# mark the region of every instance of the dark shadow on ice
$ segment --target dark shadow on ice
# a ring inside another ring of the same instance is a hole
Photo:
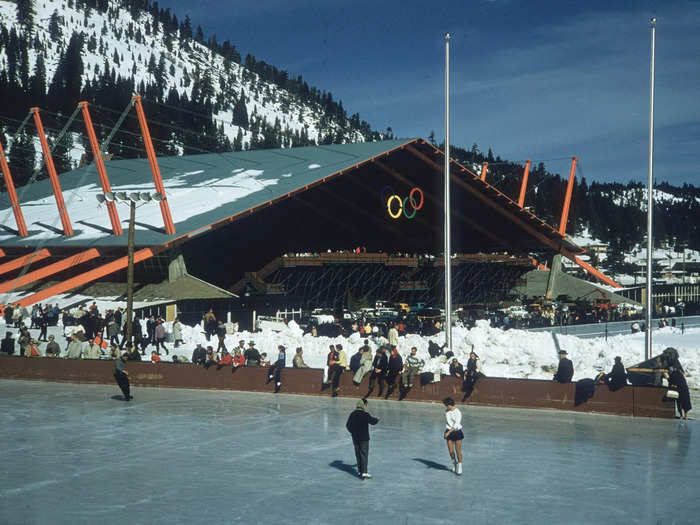
[[[88,227],[95,229],[103,233],[111,234],[112,230],[103,226],[92,223],[82,220],[76,222],[78,223]]]
[[[149,224],[137,221],[134,221],[134,224],[143,228],[153,231],[157,233],[166,233],[164,228],[159,227]],[[125,220],[121,222],[127,222],[128,224],[128,220]]]
[[[111,396],[111,399],[116,400],[122,401],[126,401],[126,398],[122,395],[115,395]]]
[[[435,462],[430,460],[419,458],[413,458],[413,460],[424,464],[427,468],[432,469],[448,471],[450,471],[450,469],[446,466],[440,463]]]
[[[330,463],[329,466],[337,469],[347,473],[353,476],[353,477],[357,477],[357,471],[356,466],[344,463],[342,460],[335,460]]]
[[[33,223],[36,224],[54,233],[61,235],[63,235],[63,230],[48,224],[42,222],[36,221]]]

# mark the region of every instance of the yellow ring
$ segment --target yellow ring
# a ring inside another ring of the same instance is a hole
[[[391,195],[387,201],[387,209],[389,214],[392,219],[398,219],[401,215],[403,211],[403,207],[401,198],[397,195]],[[399,208],[396,214],[392,213],[391,204],[394,199],[398,200],[399,204]]]

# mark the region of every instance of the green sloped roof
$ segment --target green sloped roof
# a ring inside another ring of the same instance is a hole
[[[176,230],[176,235],[166,235],[162,229],[163,223],[158,203],[154,202],[139,205],[136,214],[136,246],[161,245],[177,237],[200,230],[211,224],[282,196],[413,141],[405,139],[388,141],[269,150],[257,150],[231,153],[192,155],[176,157],[160,157],[158,161]],[[61,224],[49,180],[43,180],[19,189],[20,201],[30,235],[23,239],[4,229],[0,229],[0,246],[127,246],[128,206],[121,204],[116,205],[125,231],[121,236],[112,235],[106,207],[98,205],[95,195],[102,192],[95,166],[91,165],[59,175],[59,180],[75,235],[69,238],[61,236]],[[113,191],[155,192],[148,159],[111,160],[105,164]],[[0,203],[0,222],[10,228],[15,226],[9,200],[5,193]]]

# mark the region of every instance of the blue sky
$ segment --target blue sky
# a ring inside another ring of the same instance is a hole
[[[542,160],[552,172],[568,173],[566,157],[578,156],[583,175],[590,179],[609,181],[646,180],[649,116],[650,16],[657,15],[655,173],[656,181],[700,183],[700,1],[558,1],[475,0],[459,2],[292,0],[263,0],[247,2],[160,0],[160,7],[170,7],[182,20],[186,14],[209,35],[215,32],[219,41],[230,39],[244,57],[247,52],[294,75],[301,74],[310,84],[331,92],[350,114],[356,112],[376,129],[392,128],[401,137],[426,137],[433,129],[439,141],[444,135],[444,32],[451,32],[451,143],[469,148],[475,141],[483,152],[490,148],[504,158]]]

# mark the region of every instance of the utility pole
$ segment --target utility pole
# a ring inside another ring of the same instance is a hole
[[[127,335],[126,333],[127,348],[132,346],[133,324],[133,303],[134,281],[134,244],[135,214],[136,204],[132,199],[130,202],[130,214],[128,234],[128,256],[127,279],[127,295],[126,318],[126,323]]]
[[[451,290],[451,222],[450,217],[451,213],[450,198],[450,162],[449,129],[449,45],[451,34],[446,32],[445,37],[445,140],[444,175],[444,250],[445,318],[445,330],[446,344],[448,349],[452,348],[451,321],[452,317]]]
[[[649,138],[648,178],[647,213],[647,269],[646,298],[647,299],[646,310],[645,359],[649,360],[652,356],[652,320],[653,306],[652,283],[653,277],[652,272],[653,228],[653,206],[654,202],[653,193],[653,154],[654,132],[654,98],[655,76],[655,27],[657,19],[654,17],[650,20],[651,26],[651,57],[650,80],[650,105]]]

